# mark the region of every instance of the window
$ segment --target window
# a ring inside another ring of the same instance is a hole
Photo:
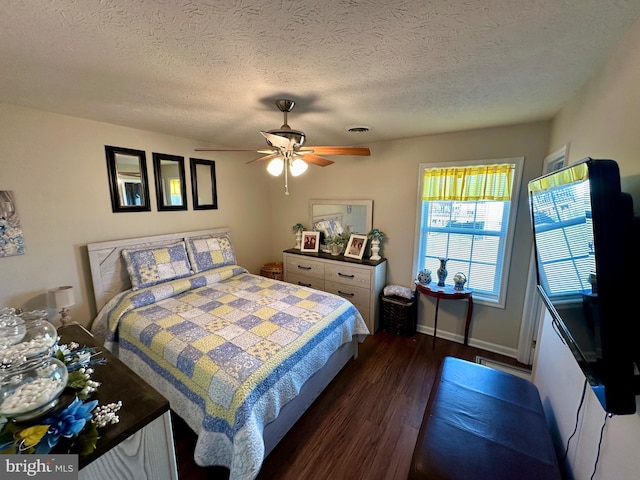
[[[474,299],[504,308],[506,289],[520,180],[524,158],[515,158],[466,162],[450,165],[421,164],[419,172],[420,180],[418,192],[418,217],[415,263],[417,272],[425,268],[435,272],[439,264],[438,258],[447,258],[448,280],[459,271],[467,276],[467,287],[474,289]]]

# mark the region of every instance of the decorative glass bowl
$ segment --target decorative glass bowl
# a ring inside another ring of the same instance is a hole
[[[5,308],[0,310],[0,350],[16,344],[23,340],[26,334],[26,326],[24,321],[21,317],[17,315],[13,309]]]
[[[18,421],[28,420],[42,415],[56,406],[59,397],[65,388],[68,380],[68,372],[64,363],[54,357],[38,358],[19,365],[13,366],[5,371],[0,377],[0,415]]]
[[[48,355],[56,344],[58,340],[57,330],[54,325],[49,322],[41,315],[35,315],[35,312],[28,312],[19,316],[13,316],[18,325],[11,327],[16,330],[16,333],[7,332],[4,335],[0,327],[0,360],[3,363],[11,363],[15,361],[34,358],[43,355]],[[19,336],[21,336],[20,340],[14,341]],[[18,328],[21,332],[18,336]],[[5,328],[9,331],[9,326]]]

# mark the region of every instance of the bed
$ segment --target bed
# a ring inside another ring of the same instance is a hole
[[[230,468],[230,479],[254,479],[265,457],[349,360],[356,357],[358,345],[370,334],[360,314],[350,302],[336,295],[252,274],[236,263],[229,230],[222,228],[88,244],[88,252],[98,314],[90,328],[95,337],[168,399],[172,410],[182,418],[198,436],[194,454],[195,463],[202,466],[222,465]]]

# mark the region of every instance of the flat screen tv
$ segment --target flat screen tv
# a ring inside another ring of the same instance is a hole
[[[622,192],[618,165],[615,161],[586,158],[579,162],[543,176],[528,183],[530,209],[537,270],[538,289],[552,317],[553,325],[570,349],[606,412],[619,415],[636,413],[635,396],[638,392],[638,308],[637,304],[638,248],[632,201],[630,196]]]

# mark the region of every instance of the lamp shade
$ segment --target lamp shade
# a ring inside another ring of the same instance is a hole
[[[52,290],[54,296],[54,300],[56,308],[67,308],[75,304],[74,295],[72,286],[61,286]]]
[[[267,169],[270,174],[274,176],[278,176],[283,172],[284,166],[284,162],[281,158],[277,157],[276,157],[268,164]]]
[[[295,159],[291,162],[290,169],[291,173],[294,177],[300,175],[306,171],[308,167],[307,163],[300,159]]]

